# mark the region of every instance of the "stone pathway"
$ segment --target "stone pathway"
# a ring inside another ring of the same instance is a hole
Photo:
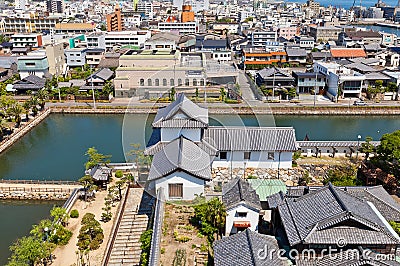
[[[149,220],[154,202],[154,198],[145,192],[143,188],[131,188],[127,200],[122,216],[121,222],[118,229],[116,238],[113,244],[110,258],[107,265],[139,265],[141,252],[140,243],[139,239],[142,233],[147,229]]]

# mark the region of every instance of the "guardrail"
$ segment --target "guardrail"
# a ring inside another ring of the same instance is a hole
[[[157,193],[157,199],[156,206],[154,214],[153,230],[152,235],[150,252],[149,259],[149,265],[153,266],[154,265],[159,265],[160,253],[160,246],[162,233],[162,229],[164,217],[165,197],[163,188],[160,188]]]
[[[75,203],[79,196],[79,190],[81,189],[75,188],[72,193],[65,203],[63,204],[63,208],[67,210],[66,211],[68,214],[70,210]]]
[[[104,257],[102,265],[107,266],[111,255],[113,245],[116,238],[119,226],[120,225],[123,214],[123,212],[125,208],[128,196],[129,195],[130,185],[128,185],[123,198],[123,202],[119,205],[119,209],[117,211],[117,217],[115,222],[111,231],[111,235],[107,244],[106,250],[106,254]]]

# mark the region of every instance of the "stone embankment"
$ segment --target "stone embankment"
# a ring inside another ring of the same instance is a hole
[[[359,116],[376,115],[400,115],[400,107],[315,107],[317,108],[300,106],[294,107],[264,106],[262,107],[258,106],[252,107],[240,105],[233,105],[228,107],[224,106],[215,106],[209,105],[208,108],[210,114],[232,114],[233,111],[236,114],[259,114],[282,115],[355,115]],[[149,114],[156,113],[158,108],[163,106],[142,107],[138,105],[139,106],[131,106],[127,108],[120,106],[117,107],[113,106],[105,107],[103,106],[96,109],[87,108],[71,107],[62,108],[60,107],[52,107],[52,113],[79,114],[126,114],[124,113],[133,114]]]
[[[0,199],[30,200],[65,200],[69,198],[71,194],[75,189],[80,187],[80,185],[74,182],[67,182],[57,181],[53,182],[37,181],[11,180],[0,180]]]
[[[212,170],[212,175],[213,185],[215,186],[229,182],[229,180],[233,179],[237,177],[251,178],[272,179],[279,179],[283,181],[286,185],[291,186],[297,186],[300,179],[307,175],[309,176],[310,180],[309,185],[322,185],[322,181],[325,177],[329,170],[337,167],[337,165],[317,164],[305,164],[303,165],[299,165],[290,169],[276,169],[246,168],[246,171],[242,168],[236,168],[232,170],[232,172],[230,168],[216,168]]]
[[[41,122],[51,113],[51,109],[48,109],[41,113],[28,123],[21,125],[21,127],[15,130],[11,135],[7,137],[1,142],[0,143],[0,153],[1,153],[10,147],[32,129]]]

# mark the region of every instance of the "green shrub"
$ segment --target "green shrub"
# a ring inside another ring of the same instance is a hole
[[[165,253],[165,248],[161,248],[161,252],[160,250],[161,254],[163,254]]]
[[[77,209],[73,209],[70,214],[70,217],[73,218],[78,218],[79,217],[79,213]]]
[[[124,177],[123,176],[123,174],[122,170],[117,170],[115,173],[115,177],[120,178]]]
[[[200,251],[203,252],[207,252],[208,251],[208,247],[202,243],[200,247]]]

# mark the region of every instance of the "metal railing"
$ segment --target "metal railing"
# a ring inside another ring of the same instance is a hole
[[[129,195],[130,185],[128,185],[124,195],[122,204],[119,205],[119,209],[117,211],[117,218],[112,229],[111,234],[111,235],[107,244],[106,253],[104,257],[102,265],[107,266],[110,258],[115,240],[117,236],[118,230],[119,227],[123,216],[123,212],[124,212],[128,196]]]
[[[153,230],[152,235],[150,252],[149,259],[149,265],[153,266],[154,265],[159,265],[160,253],[160,246],[162,233],[162,229],[164,217],[165,197],[163,188],[159,188],[158,192],[157,193],[157,200],[154,215]]]

